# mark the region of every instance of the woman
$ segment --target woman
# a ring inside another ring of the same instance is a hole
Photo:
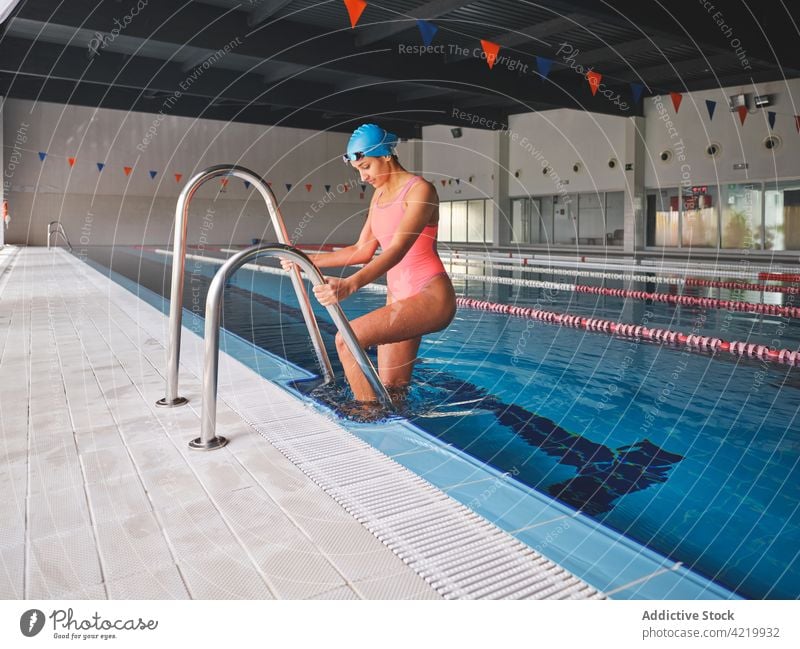
[[[395,397],[403,395],[409,383],[422,335],[442,330],[452,321],[456,310],[455,292],[437,252],[436,241],[438,226],[438,197],[434,185],[402,168],[394,151],[398,138],[375,124],[365,124],[355,130],[349,141],[344,160],[358,170],[362,182],[372,185],[376,190],[372,198],[366,222],[356,243],[335,252],[309,255],[312,262],[319,268],[364,264],[355,274],[345,278],[326,277],[327,283],[313,288],[317,301],[326,306],[342,301],[362,287],[387,274],[388,293],[386,305],[351,322],[355,334],[363,349],[378,345],[378,370],[381,380]],[[348,381],[357,401],[375,401],[376,396],[341,337],[337,334],[336,347]],[[289,261],[281,261],[287,271],[294,265]],[[379,256],[372,258],[379,244],[383,250]]]

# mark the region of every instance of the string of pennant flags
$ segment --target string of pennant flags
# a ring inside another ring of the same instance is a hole
[[[351,28],[355,28],[369,3],[364,0],[343,0],[349,16]],[[428,20],[418,19],[416,21],[423,43],[427,48],[431,45],[438,30],[437,26]],[[485,39],[479,39],[489,69],[493,68],[498,59],[501,45]],[[584,74],[592,96],[596,95],[601,85],[603,74],[591,69]],[[555,60],[535,55],[536,67],[543,80],[547,79]],[[646,88],[650,91],[658,90],[642,83],[630,82],[629,86],[633,103],[638,105]],[[676,91],[664,91],[669,93],[676,114],[677,114],[684,94]],[[705,100],[710,122],[713,119],[717,102],[712,100]],[[741,106],[736,109],[742,127],[748,115],[747,106]],[[778,113],[774,111],[768,111],[767,116],[770,129],[774,130]],[[796,131],[800,134],[800,115],[793,115]]]

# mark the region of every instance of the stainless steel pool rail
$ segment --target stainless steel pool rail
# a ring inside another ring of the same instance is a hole
[[[265,201],[278,241],[283,244],[290,244],[284,221],[274,195],[266,182],[254,172],[237,165],[224,164],[210,167],[191,177],[179,195],[175,216],[174,245],[170,300],[168,355],[167,359],[166,396],[155,403],[162,407],[174,407],[184,405],[189,400],[178,395],[178,388],[183,296],[186,249],[187,220],[191,199],[202,184],[214,178],[224,176],[234,176],[250,183],[259,193]],[[333,380],[333,371],[298,268],[294,269],[290,275],[317,358],[324,381],[329,382]]]
[[[306,255],[297,249],[283,244],[273,243],[254,245],[237,253],[228,259],[215,274],[207,294],[205,315],[204,352],[201,415],[201,437],[193,440],[189,443],[190,448],[201,450],[212,450],[228,444],[226,438],[216,435],[216,410],[218,379],[220,321],[224,288],[230,277],[244,264],[257,257],[281,257],[289,259],[301,266],[314,287],[325,283],[323,276]],[[374,391],[379,402],[385,407],[393,409],[391,399],[377,372],[359,343],[339,304],[335,303],[326,307],[329,314]]]
[[[52,221],[48,223],[47,230],[47,235],[46,239],[47,243],[47,249],[51,249],[51,239],[53,235],[61,235],[70,251],[74,250],[71,243],[60,221]],[[56,229],[53,229],[52,225],[56,225]]]

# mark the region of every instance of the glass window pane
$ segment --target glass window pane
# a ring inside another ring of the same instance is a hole
[[[606,227],[605,229],[607,245],[622,246],[624,238],[624,192],[606,192]]]
[[[605,239],[605,231],[603,209],[603,195],[599,193],[592,193],[578,195],[578,226],[579,238],[578,240],[581,245],[601,245]]]
[[[528,199],[512,199],[512,224],[511,243],[527,243],[527,203]]]
[[[484,215],[484,200],[472,200],[468,202],[468,241],[484,243],[484,230],[485,226]]]
[[[451,241],[451,202],[441,202],[439,206],[439,220],[438,239],[441,241]]]
[[[538,227],[539,233],[539,242],[543,244],[549,244],[553,243],[553,211],[554,205],[552,196],[543,196],[540,200],[540,210]]]
[[[765,248],[772,250],[800,250],[800,181],[785,181],[777,183],[768,183],[765,193]]]
[[[554,232],[553,241],[555,244],[568,245],[575,245],[577,240],[577,202],[572,194],[565,196],[559,196],[557,202],[554,206]]]
[[[484,211],[485,233],[485,242],[490,243],[494,242],[493,235],[493,229],[494,217],[493,213],[494,207],[493,203],[488,199],[484,201]]]
[[[724,203],[721,207],[721,242],[723,248],[734,249],[761,249],[761,192],[760,185],[756,186],[750,184],[730,184],[723,189]]]
[[[681,229],[682,243],[683,247],[706,248],[718,246],[718,188],[710,185],[701,187],[684,188],[682,192],[682,220]]]
[[[656,195],[655,230],[654,245],[661,247],[679,247],[679,193],[677,188],[671,188],[657,191]]]
[[[467,242],[467,201],[452,201],[451,216],[451,241],[458,242]]]

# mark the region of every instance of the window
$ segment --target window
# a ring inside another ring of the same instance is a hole
[[[602,245],[605,240],[604,208],[605,198],[603,193],[594,193],[590,194],[582,194],[578,196],[578,243],[582,245]]]
[[[724,202],[721,206],[721,242],[722,248],[733,249],[761,249],[761,186],[751,184],[730,184],[723,190]]]
[[[765,233],[764,248],[770,250],[800,250],[800,181],[785,181],[767,184],[764,196],[764,207]]]
[[[682,188],[681,196],[682,200],[681,209],[681,239],[683,247],[704,248],[718,248],[718,194],[717,187],[709,185],[700,187]]]
[[[653,239],[653,245],[660,247],[678,247],[680,243],[679,234],[679,197],[677,187],[658,191],[655,196],[654,206],[655,216],[655,235]]]
[[[622,246],[624,239],[624,205],[625,195],[623,191],[617,192],[607,192],[605,196],[606,202],[606,221],[605,225],[606,241],[607,245]]]
[[[439,241],[482,243],[492,241],[492,222],[491,207],[487,200],[480,199],[478,200],[441,202],[439,207],[440,217]]]

